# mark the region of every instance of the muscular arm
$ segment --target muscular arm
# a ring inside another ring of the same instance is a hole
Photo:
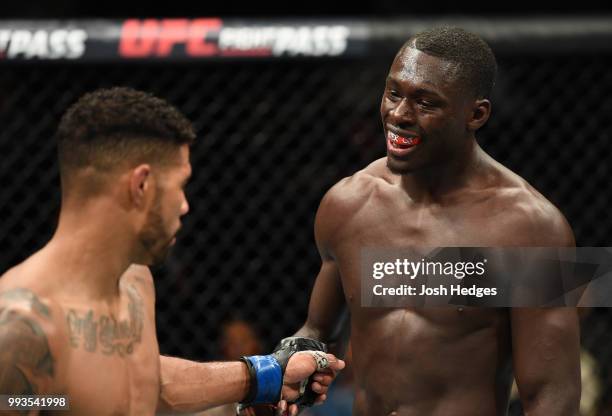
[[[161,376],[160,395],[158,405],[158,411],[169,411],[190,412],[202,410],[228,403],[240,402],[247,394],[249,386],[249,375],[246,365],[241,362],[220,362],[200,363],[173,357],[160,356],[160,366]]]
[[[323,199],[318,210],[315,223],[315,237],[322,262],[321,268],[316,278],[310,299],[307,319],[305,325],[294,335],[308,337],[320,340],[327,343],[334,341],[333,337],[340,322],[346,307],[339,270],[330,246],[338,218],[336,198],[337,189],[332,188]]]
[[[182,359],[160,356],[161,371],[160,398],[158,405],[158,411],[197,411],[227,403],[235,403],[243,400],[247,394],[250,386],[247,366],[241,362],[198,363]],[[286,406],[285,400],[289,401],[296,400],[299,396],[300,382],[306,379],[317,371],[320,362],[308,352],[298,352],[289,359],[283,375],[283,383],[281,393],[282,400],[277,405]],[[324,400],[327,387],[331,382],[331,376],[323,376],[328,380],[312,384],[316,394],[323,396],[319,399]],[[340,371],[344,366],[344,362],[327,353],[328,371],[333,372]],[[291,414],[297,414],[297,406],[293,405],[289,409]]]
[[[581,389],[580,372],[580,334],[577,308],[566,307],[564,308],[516,308],[511,310],[513,357],[515,377],[526,416],[554,415],[565,416],[578,416]],[[575,246],[574,236],[568,223],[556,209],[550,207],[542,211],[544,215],[530,215],[531,223],[524,234],[530,235],[533,240],[526,244],[540,247],[561,246],[570,247]]]
[[[526,416],[554,415],[563,416],[578,416],[580,398],[579,323],[576,308],[516,308],[511,311],[514,370],[517,384]]]
[[[333,336],[341,318],[345,307],[341,284],[338,270],[333,260],[324,260],[314,286],[310,299],[308,315],[305,325],[294,335],[308,337],[326,342],[334,341]]]

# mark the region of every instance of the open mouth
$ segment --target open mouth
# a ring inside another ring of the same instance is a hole
[[[387,134],[387,138],[393,147],[401,149],[404,149],[412,147],[420,143],[422,139],[418,136],[401,136],[390,131]]]
[[[422,140],[420,136],[414,135],[409,136],[407,135],[400,135],[391,131],[387,131],[387,148],[388,154],[393,156],[400,157],[408,154],[418,147]]]

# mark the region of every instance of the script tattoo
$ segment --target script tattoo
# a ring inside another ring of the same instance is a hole
[[[70,335],[70,345],[74,348],[78,348],[82,345],[86,351],[93,352],[100,350],[103,354],[110,355],[116,354],[122,357],[133,353],[134,346],[141,341],[144,320],[143,301],[136,288],[130,285],[126,289],[128,297],[128,319],[118,321],[114,316],[102,315],[95,316],[92,309],[82,314],[73,309],[69,310],[66,317]]]
[[[54,375],[54,362],[45,333],[35,317],[11,307],[11,303],[27,302],[30,310],[36,313],[45,319],[49,319],[51,314],[49,308],[40,301],[35,294],[26,289],[18,289],[0,294],[0,394],[36,394],[41,392],[42,383],[49,382]]]

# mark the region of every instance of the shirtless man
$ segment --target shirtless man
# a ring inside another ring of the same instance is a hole
[[[116,88],[87,94],[68,110],[62,119],[57,133],[62,187],[62,205],[57,230],[48,244],[25,261],[8,271],[0,280],[0,394],[67,394],[71,410],[56,412],[63,415],[152,415],[157,411],[196,411],[225,403],[238,402],[253,394],[270,399],[282,389],[282,398],[296,399],[299,389],[299,381],[308,377],[318,368],[312,353],[297,353],[289,359],[283,379],[279,368],[264,356],[253,356],[242,361],[210,363],[199,363],[160,355],[156,336],[153,279],[147,267],[132,264],[153,264],[163,260],[181,226],[180,218],[189,211],[184,189],[190,175],[189,148],[196,135],[187,119],[164,101],[128,88]],[[334,374],[319,372],[312,387],[321,402]],[[331,370],[339,370],[344,363],[328,354]],[[277,368],[267,374],[274,382],[253,381],[271,368]],[[280,411],[287,411],[286,401],[280,401]],[[258,367],[262,362],[271,365],[267,370]],[[294,415],[298,410],[293,404],[289,410]]]
[[[562,214],[529,184],[486,154],[475,141],[475,132],[485,124],[491,112],[490,95],[496,71],[495,55],[479,37],[458,28],[435,28],[411,38],[396,55],[388,74],[381,104],[381,114],[388,155],[335,185],[323,198],[316,217],[315,236],[323,262],[314,286],[306,323],[296,334],[329,342],[344,307],[349,307],[356,395],[353,414],[361,416],[506,416],[513,368],[526,416],[577,416],[580,396],[579,357],[579,324],[575,308],[521,309],[450,308],[365,308],[360,305],[360,248],[367,247],[452,246],[574,246],[573,234]]]

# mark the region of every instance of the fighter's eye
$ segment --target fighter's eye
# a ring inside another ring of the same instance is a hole
[[[436,104],[428,100],[420,99],[416,101],[418,105],[424,108],[433,108],[435,105]]]
[[[399,92],[393,89],[388,89],[387,95],[393,100],[396,100],[401,99],[401,96]]]

